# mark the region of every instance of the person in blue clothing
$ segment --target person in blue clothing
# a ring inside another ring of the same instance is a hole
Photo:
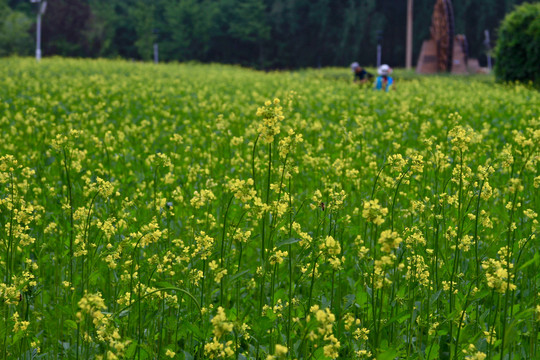
[[[382,64],[377,71],[379,75],[376,79],[375,84],[375,89],[378,90],[383,90],[388,92],[390,88],[394,88],[393,86],[393,82],[394,82],[392,77],[390,77],[390,74],[392,70],[387,64]]]

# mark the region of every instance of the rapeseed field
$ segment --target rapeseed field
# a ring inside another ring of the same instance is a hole
[[[353,84],[347,68],[266,73],[224,65],[177,64],[157,65],[121,61],[45,59],[37,65],[33,59],[9,58],[0,62],[0,359],[538,359],[540,355],[540,250],[538,213],[540,209],[540,93],[521,85],[502,85],[474,78],[435,77],[396,79],[396,90],[386,93]]]

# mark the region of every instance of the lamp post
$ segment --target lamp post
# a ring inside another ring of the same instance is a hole
[[[378,69],[381,65],[381,60],[382,46],[381,44],[383,35],[381,30],[377,31],[377,67]]]
[[[40,61],[42,53],[41,50],[41,20],[42,16],[45,12],[47,3],[47,1],[37,0],[29,0],[33,3],[37,3],[39,7],[38,10],[37,16],[36,31],[36,61]]]
[[[154,35],[153,53],[154,63],[156,63],[156,65],[159,61],[158,42],[159,29],[157,28],[152,29],[155,36]]]

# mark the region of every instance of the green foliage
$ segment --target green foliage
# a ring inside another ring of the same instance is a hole
[[[138,0],[134,6],[130,7],[129,12],[130,17],[134,19],[135,26],[137,37],[134,44],[140,57],[144,60],[148,60],[152,58],[153,49],[152,48],[155,42],[156,36],[154,29],[156,29],[156,24],[154,18],[155,7],[153,3],[142,0]]]
[[[83,57],[92,56],[96,53],[95,44],[93,33],[98,31],[91,28],[92,25],[100,27],[98,22],[92,22],[92,9],[87,1],[79,0],[58,0],[54,1],[48,1],[46,11],[42,18],[42,46],[44,55],[58,55],[76,57]],[[37,5],[35,5],[33,10],[37,12]]]
[[[162,27],[160,37],[162,41],[165,59],[176,60],[183,60],[181,61],[196,59],[204,60],[208,52],[210,45],[210,41],[215,24],[216,6],[210,1],[205,1],[187,0],[177,2],[162,10],[165,22]]]
[[[527,82],[532,81],[536,86],[540,86],[540,3],[525,3],[506,16],[499,30],[499,38],[496,50],[496,62],[495,72],[498,79],[502,81],[518,81]]]
[[[364,65],[374,65],[376,57],[377,33],[382,32],[382,61],[396,67],[404,63],[405,55],[406,1],[386,0],[199,0],[50,0],[43,22],[43,56],[53,55],[103,57],[119,57],[148,60],[152,57],[152,44],[159,43],[160,61],[190,61],[233,63],[262,68],[292,68],[342,65],[357,61]],[[484,30],[493,31],[506,13],[522,0],[453,0],[456,33],[465,34],[468,40],[470,56],[485,62]],[[422,42],[428,38],[434,0],[414,0],[413,59],[417,58]],[[23,13],[31,19],[35,16],[36,5],[28,1],[2,0],[10,9]],[[23,47],[31,53],[31,47]]]
[[[0,3],[0,56],[15,55],[30,55],[32,48],[32,38],[29,32],[33,21],[23,13],[11,10],[11,9],[2,3]]]

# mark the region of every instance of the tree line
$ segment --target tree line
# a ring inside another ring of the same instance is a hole
[[[158,44],[160,61],[192,61],[231,63],[264,69],[330,66],[343,66],[355,61],[368,65],[375,65],[377,42],[382,44],[382,61],[393,66],[403,66],[405,62],[406,9],[408,0],[49,0],[42,22],[42,47],[44,56],[99,57],[150,60],[153,55],[153,44]],[[456,33],[466,34],[468,40],[470,56],[485,62],[484,30],[490,30],[493,42],[503,16],[524,0],[453,0]],[[0,56],[15,54],[32,55],[34,51],[36,5],[27,0],[0,0]],[[423,40],[428,39],[434,0],[414,0],[413,60],[415,64]]]

